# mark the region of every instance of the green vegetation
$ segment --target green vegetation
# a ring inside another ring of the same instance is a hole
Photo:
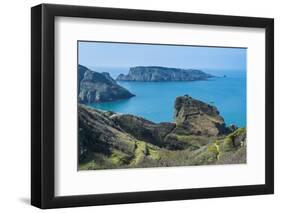
[[[199,108],[203,107],[206,112],[200,112],[200,115],[193,114],[187,125],[183,116],[181,124],[171,123],[164,123],[156,124],[139,117],[131,115],[119,115],[112,112],[106,112],[90,109],[79,104],[79,170],[126,168],[162,167],[179,166],[202,165],[227,164],[246,163],[246,128],[231,129],[231,131],[225,127],[216,110],[210,106],[206,106],[201,102],[196,103]],[[181,100],[184,104],[193,106],[191,97],[186,97]],[[186,116],[190,116],[189,108],[181,111]],[[178,109],[179,111],[182,103],[178,102]],[[216,127],[216,121],[220,121],[219,127]],[[200,123],[202,116],[204,123]],[[181,114],[176,116],[182,116]]]
[[[182,135],[176,134],[176,136],[177,140],[185,143],[189,146],[191,147],[189,148],[193,148],[193,150],[200,148],[200,147],[204,146],[209,143],[212,138],[207,138],[202,136],[190,135]]]

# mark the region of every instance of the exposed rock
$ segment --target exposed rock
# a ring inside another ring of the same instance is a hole
[[[181,96],[176,98],[175,105],[175,116],[174,114],[176,124],[178,129],[184,131],[189,134],[202,135],[217,136],[217,135],[226,133],[227,129],[226,129],[224,120],[219,114],[219,112],[216,107],[210,105],[198,100],[194,99],[186,94],[185,96]]]
[[[216,108],[205,103],[187,96],[181,96],[176,99],[175,104],[175,123],[155,123],[137,116],[93,109],[81,104],[78,105],[79,128],[79,169],[98,169],[121,168],[146,167],[173,166],[201,165],[216,164],[246,163],[246,128],[226,128],[223,119]],[[229,129],[235,129],[235,131],[228,133]]]
[[[152,81],[156,82],[161,81],[186,81],[207,80],[208,78],[215,77],[211,75],[204,72],[200,70],[194,69],[186,69],[172,68],[156,66],[136,66],[138,67],[134,67],[130,68],[129,72],[127,75],[121,74],[118,76],[116,80],[121,81]]]
[[[168,133],[169,133],[175,128],[175,124],[166,122],[157,124],[137,116],[127,114],[121,115],[114,116],[112,119],[125,131],[129,133],[139,140],[143,140],[156,145],[161,146],[165,146],[164,141],[164,139]]]
[[[227,127],[227,131],[230,133],[233,132],[239,128],[234,124],[232,124]]]
[[[135,149],[135,144],[137,141],[135,138],[125,132],[111,119],[107,113],[100,111],[91,109],[83,105],[78,105],[79,135],[79,148],[80,156],[79,154],[80,161],[87,161],[91,155],[91,153],[99,153],[109,158],[114,152],[118,151],[119,154],[123,156],[123,158],[128,160],[133,157]]]
[[[143,118],[132,115],[126,114],[122,114],[111,117],[113,121],[114,120],[116,124],[117,124],[125,131],[129,133],[135,137],[140,140],[148,141],[153,143],[157,143],[155,136],[155,134],[156,124]]]
[[[105,76],[105,78],[111,82],[112,84],[116,84],[116,81],[112,78],[111,77],[109,73],[107,72],[102,72],[101,74]]]
[[[105,169],[117,167],[125,167],[130,165],[133,166],[146,158],[156,158],[157,156],[155,152],[160,148],[151,144],[139,140],[122,129],[118,124],[114,118],[115,113],[109,113],[89,108],[84,105],[79,104],[78,107],[79,133],[79,169]],[[85,163],[85,167],[81,166]]]
[[[219,148],[221,152],[220,156],[217,162],[217,164],[231,164],[246,163],[246,149],[247,145],[246,136],[246,129],[244,128],[240,128],[228,135],[220,142],[218,141]]]
[[[242,146],[244,146],[246,143],[246,129],[244,128],[240,128],[236,130],[232,133],[227,136],[227,138],[229,138],[232,142],[232,146],[235,148]]]
[[[106,102],[130,98],[134,96],[134,95],[124,88],[117,84],[115,80],[110,77],[109,73],[99,73],[91,70],[81,65],[78,65],[78,98],[80,103]]]

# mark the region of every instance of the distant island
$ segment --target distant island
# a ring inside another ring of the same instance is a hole
[[[173,81],[189,81],[206,80],[215,76],[206,73],[200,70],[192,69],[186,69],[172,68],[156,66],[139,66],[130,68],[128,75],[120,74],[115,80],[111,77],[109,73],[105,72],[101,72],[94,71],[84,66],[79,64],[78,67],[78,99],[79,103],[89,104],[90,103],[98,103],[115,101],[123,99],[127,99],[136,96],[125,88],[119,85],[116,81],[133,81],[150,82]]]
[[[122,99],[127,99],[136,96],[123,87],[117,84],[117,82],[112,78],[111,78],[109,73],[105,72],[100,73],[92,70],[82,65],[78,65],[78,101],[81,103],[90,103],[107,102],[114,101]]]
[[[187,69],[173,68],[157,66],[138,66],[134,67],[131,67],[128,74],[127,75],[121,74],[115,79],[118,81],[133,81],[152,82],[173,81],[189,81],[206,80],[209,78],[215,77],[213,75],[209,74],[197,69]]]

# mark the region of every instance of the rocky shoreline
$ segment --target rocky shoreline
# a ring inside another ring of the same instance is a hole
[[[107,102],[130,98],[136,96],[123,87],[117,84],[117,83],[114,79],[110,77],[110,74],[105,72],[101,73],[91,70],[83,65],[78,65],[78,99],[79,103],[92,103]]]
[[[78,105],[79,131],[79,170],[103,169],[126,168],[160,167],[167,166],[209,165],[218,164],[229,164],[246,163],[246,129],[233,126],[226,127],[224,120],[220,115],[218,110],[213,106],[186,95],[176,98],[174,106],[174,122],[155,123],[140,117],[128,114],[120,114],[112,112],[99,110],[90,108],[82,104]]]

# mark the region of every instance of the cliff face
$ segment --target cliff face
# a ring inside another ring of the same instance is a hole
[[[206,80],[211,77],[213,77],[212,75],[202,72],[204,71],[193,69],[183,69],[171,68],[155,66],[136,66],[138,67],[134,67],[130,68],[129,72],[127,75],[121,74],[118,76],[116,80],[121,81],[156,81],[154,82],[163,81],[187,81]]]
[[[189,132],[189,134],[203,135],[216,136],[227,132],[225,125],[224,120],[219,114],[219,112],[216,107],[210,105],[186,95],[186,96],[177,97],[175,103],[175,110],[174,117],[178,127],[184,129]]]
[[[124,88],[117,84],[115,80],[110,77],[109,73],[99,73],[91,70],[81,65],[78,65],[78,98],[80,103],[84,103],[103,102],[113,101],[121,99],[125,99],[135,96]]]
[[[216,108],[192,98],[188,96],[181,96],[176,99],[175,104],[175,123],[154,123],[143,118],[137,116],[125,114],[119,114],[112,112],[106,112],[89,108],[83,105],[79,105],[78,109],[79,123],[79,150],[80,154],[79,165],[79,169],[97,169],[120,168],[145,167],[172,166],[203,165],[207,164],[246,163],[246,130],[242,128],[238,129],[226,128],[223,120]]]

